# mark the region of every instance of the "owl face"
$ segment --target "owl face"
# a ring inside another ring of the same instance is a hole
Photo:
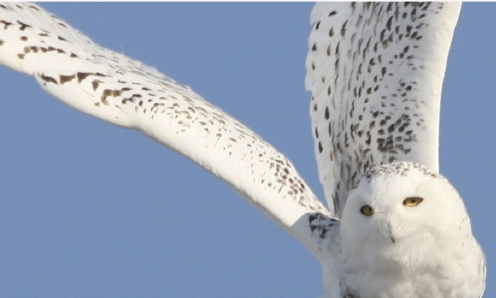
[[[340,229],[341,243],[343,254],[351,260],[364,258],[364,262],[372,267],[381,260],[392,265],[416,267],[422,264],[430,264],[434,266],[436,254],[432,251],[432,247],[440,247],[443,240],[458,236],[460,230],[470,230],[467,214],[460,198],[456,191],[445,178],[416,163],[406,162],[401,162],[375,167],[362,177],[355,189],[351,191],[345,206]]]

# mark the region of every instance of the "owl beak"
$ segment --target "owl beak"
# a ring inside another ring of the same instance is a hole
[[[388,223],[388,226],[387,231],[388,235],[394,245],[395,241],[396,242],[395,238],[393,234],[392,228],[390,223]]]
[[[381,231],[382,236],[389,238],[393,244],[395,244],[397,239],[396,238],[393,232],[393,227],[391,223],[392,219],[390,214],[388,213],[382,213],[378,218],[380,222],[379,227],[380,233]]]

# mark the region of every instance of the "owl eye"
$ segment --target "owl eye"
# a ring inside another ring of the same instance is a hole
[[[363,205],[365,206],[361,207],[360,211],[363,215],[368,216],[370,216],[374,214],[374,209],[369,205]]]
[[[406,198],[403,202],[403,205],[409,207],[414,207],[420,204],[423,200],[422,198],[418,197],[408,197],[410,198]]]

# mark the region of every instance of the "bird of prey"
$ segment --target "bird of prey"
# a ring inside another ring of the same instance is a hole
[[[31,76],[51,95],[77,110],[116,125],[137,130],[192,160],[226,182],[247,200],[306,246],[322,265],[324,291],[328,297],[482,297],[485,285],[485,262],[483,252],[472,234],[470,222],[462,200],[451,184],[439,174],[438,157],[439,117],[441,90],[449,48],[461,6],[455,3],[317,3],[310,17],[314,26],[309,39],[306,86],[312,93],[310,112],[320,179],[323,184],[328,208],[318,199],[285,156],[241,123],[207,101],[186,86],[135,60],[100,46],[59,18],[31,3],[6,3],[0,5],[0,64]]]

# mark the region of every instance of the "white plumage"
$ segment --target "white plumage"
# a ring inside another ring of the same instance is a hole
[[[323,184],[328,204],[335,215],[342,218],[340,230],[340,255],[334,258],[343,258],[342,270],[330,268],[323,272],[330,272],[327,291],[333,296],[360,297],[481,297],[485,286],[485,263],[483,253],[472,235],[470,224],[465,208],[456,191],[440,190],[435,188],[452,188],[446,180],[434,174],[438,172],[439,115],[442,85],[449,49],[460,10],[460,3],[355,3],[334,4],[318,3],[312,12],[311,21],[315,23],[309,42],[310,50],[307,59],[307,87],[312,91],[311,114],[320,179]],[[416,208],[401,206],[409,197],[425,201]],[[379,211],[372,214],[360,214],[361,207]],[[419,165],[410,162],[418,162],[427,167],[418,171]],[[340,279],[339,286],[331,282]],[[385,171],[390,175],[376,175]],[[399,164],[394,161],[410,161]]]
[[[341,220],[340,235],[344,271],[340,273],[345,297],[481,297],[484,289],[485,275],[485,262],[482,250],[472,235],[470,222],[462,200],[456,191],[446,179],[419,164],[408,162],[398,162],[375,167],[360,179],[357,187],[350,192]]]
[[[336,205],[336,213],[340,215],[349,190],[371,166],[401,160],[417,161],[438,172],[438,146],[440,99],[447,58],[460,8],[458,4],[443,5],[438,3],[419,5],[392,3],[377,5],[371,3],[364,5],[327,5],[320,3],[314,9],[311,20],[316,24],[309,38],[310,51],[307,60],[307,86],[313,94],[311,106],[312,126],[321,182],[325,185],[326,197],[330,206]]]
[[[189,89],[160,74],[155,70],[114,52],[101,48],[63,22],[46,14],[40,7],[27,5],[10,6],[12,10],[6,5],[0,14],[5,26],[1,32],[0,61],[11,68],[34,76],[45,89],[59,99],[81,111],[118,125],[138,130],[193,160],[226,181],[253,204],[302,241],[323,263],[325,274],[325,286],[329,294],[343,291],[339,295],[361,293],[354,283],[342,278],[347,269],[339,252],[338,241],[339,224],[315,197],[286,158],[238,122],[199,97]],[[433,52],[433,56],[418,58],[421,63],[436,61],[440,64],[419,72],[419,83],[427,80],[432,89],[413,88],[412,95],[431,99],[421,111],[433,112],[433,116],[422,118],[421,122],[427,122],[415,131],[417,145],[403,155],[385,154],[380,148],[382,142],[376,137],[370,147],[372,158],[344,154],[337,167],[318,154],[320,177],[326,189],[326,198],[331,198],[337,183],[341,182],[347,185],[335,199],[340,205],[334,206],[334,199],[329,203],[339,217],[348,192],[356,181],[373,165],[396,160],[419,161],[437,172],[437,137],[440,89],[453,28],[456,21],[454,17],[438,42],[445,46]],[[320,109],[313,118],[317,141],[316,150],[330,154],[329,139],[326,144],[318,137],[323,135],[318,125],[329,126],[328,119],[340,118],[339,123],[347,122],[339,116],[350,113],[347,107],[342,110],[336,109],[337,117],[329,116],[325,109]],[[337,102],[348,99],[355,92],[369,94],[369,86],[352,86],[336,79],[338,92]],[[335,129],[342,132],[341,138],[333,145],[347,147],[349,140],[344,136],[360,129],[344,125]],[[342,60],[337,72],[344,78],[359,76],[347,67],[351,52],[347,52],[346,63]],[[326,64],[338,65],[334,59],[316,63],[317,76],[324,74],[333,77],[332,72],[324,72]],[[330,99],[320,96],[326,87],[324,83],[312,90],[319,104]],[[393,81],[401,85],[390,88],[403,88],[411,92],[413,82]],[[394,78],[413,78],[408,71],[394,72]],[[352,19],[346,10],[355,10],[346,3],[335,7],[345,9],[344,18]],[[335,174],[330,183],[326,179],[325,169],[330,167]],[[329,13],[335,9],[317,6],[314,19],[322,11]],[[322,49],[317,48],[309,53],[309,61],[315,57],[326,60],[324,55],[312,55]],[[354,31],[339,24],[342,38]],[[365,120],[381,109],[377,106],[372,106]],[[376,56],[377,61],[362,58],[374,67],[381,59]],[[435,40],[424,38],[419,45],[429,45]],[[417,35],[428,36],[432,31],[421,29]],[[379,91],[374,96],[392,95],[387,90]],[[399,119],[393,120],[399,127],[409,121]],[[310,43],[323,40],[313,33]],[[357,175],[342,165],[358,168]],[[364,74],[362,82],[368,83],[372,78]],[[383,67],[376,66],[376,74],[382,74]],[[351,44],[360,41],[351,35]],[[432,17],[435,7],[426,13]],[[407,106],[423,105],[422,101]],[[382,26],[388,27],[388,21],[383,21]],[[363,19],[355,20],[359,26]],[[399,50],[394,46],[388,46],[393,50]],[[308,83],[312,80],[310,70]],[[386,136],[385,147],[389,149]]]
[[[313,240],[307,218],[316,212],[327,216],[331,215],[300,177],[292,165],[285,157],[239,122],[204,100],[189,88],[174,81],[150,67],[123,55],[101,47],[56,17],[48,14],[41,8],[33,4],[0,6],[4,29],[0,37],[1,45],[0,63],[33,76],[47,92],[72,107],[113,124],[137,130],[191,159],[228,183],[251,203],[276,220],[281,226],[305,242],[311,250],[316,251],[318,244]]]

